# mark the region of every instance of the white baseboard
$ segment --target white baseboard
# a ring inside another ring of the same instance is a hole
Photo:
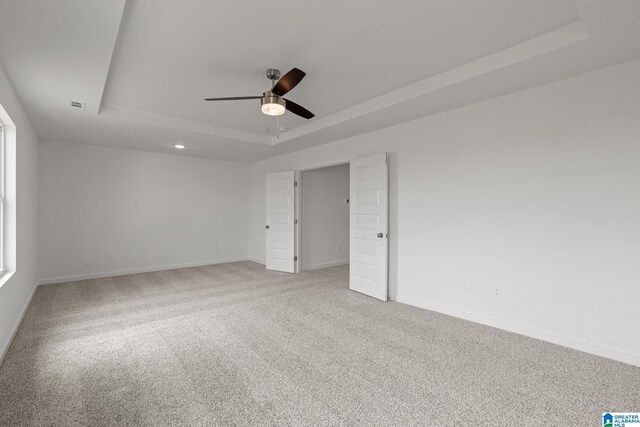
[[[251,257],[248,257],[247,260],[264,265],[266,265],[266,261],[264,259],[260,259]]]
[[[597,345],[543,331],[481,315],[471,313],[460,310],[431,303],[422,300],[397,294],[389,296],[394,301],[445,314],[515,333],[538,339],[562,346],[618,361],[636,366],[640,366],[640,355],[633,354]]]
[[[8,351],[19,329],[37,288],[37,284],[34,283],[31,293],[28,299],[23,307],[20,315],[14,323],[11,333],[5,342],[0,350],[0,366],[1,366]]]
[[[242,257],[238,258],[234,258],[213,260],[185,263],[160,266],[138,268],[132,269],[95,273],[76,275],[42,279],[38,281],[38,285],[44,285],[94,279],[119,276],[133,274],[150,272],[167,270],[202,266],[220,264],[233,262],[246,261],[250,259],[246,257]]]
[[[341,261],[328,263],[311,265],[312,266],[306,266],[302,267],[302,271],[307,271],[320,269],[332,267],[336,266],[349,264],[349,260],[343,260]]]

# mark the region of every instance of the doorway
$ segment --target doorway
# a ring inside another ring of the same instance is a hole
[[[299,253],[300,267],[301,271],[320,269],[349,263],[349,241],[350,235],[349,222],[350,168],[348,163],[308,170],[301,172],[299,184],[300,189],[299,241],[300,249]]]
[[[329,241],[322,249],[330,248],[326,253],[332,252],[334,247],[337,254],[346,252],[347,256],[307,258],[305,265],[307,269],[320,268],[349,261],[349,289],[384,301],[388,301],[388,153],[380,153],[370,156],[357,158],[337,165],[348,164],[349,177],[348,192],[340,191],[332,195],[332,200],[338,195],[341,202],[348,206],[349,241],[342,246],[340,238],[325,239],[324,234],[317,238]],[[331,168],[325,165],[303,171],[292,171],[268,173],[266,177],[266,269],[298,274],[302,269],[302,237],[300,216],[302,208],[301,184],[303,172]],[[312,195],[307,202],[307,212],[325,212],[325,206],[330,204],[321,197]],[[324,196],[342,185],[336,184],[320,193]],[[334,225],[328,233],[341,230]],[[320,215],[324,221],[329,214]],[[314,235],[307,231],[307,238]]]

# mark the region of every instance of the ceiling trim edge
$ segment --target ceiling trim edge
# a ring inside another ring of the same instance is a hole
[[[518,63],[588,39],[588,34],[582,20],[579,20],[526,41],[443,72],[409,85],[324,117],[289,131],[278,138],[272,137],[271,145],[274,145],[295,139],[380,110],[481,76]]]
[[[94,113],[129,121],[160,127],[254,143],[269,145],[275,145],[302,137],[410,100],[481,76],[588,39],[588,34],[582,19],[579,20],[526,41],[477,59],[353,106],[310,122],[276,137],[172,117],[99,102]],[[110,68],[116,54],[118,40],[126,12],[127,0],[123,0],[122,15],[119,29],[116,35],[111,57],[100,96],[101,102],[107,87]]]
[[[125,12],[127,8],[127,0],[122,0],[122,7],[120,11],[120,18],[111,49],[111,53],[107,67],[104,76],[102,80],[101,89],[96,104],[88,104],[89,111],[95,114],[100,114],[102,107],[102,103],[109,79],[110,75],[111,68],[120,36],[124,20]]]
[[[272,142],[271,137],[243,131],[173,117],[122,107],[106,104],[102,104],[101,111],[102,115],[155,126],[220,137],[248,142],[270,145]]]

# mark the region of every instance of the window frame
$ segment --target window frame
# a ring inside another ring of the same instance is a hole
[[[17,165],[17,136],[15,124],[2,104],[0,103],[0,138],[0,251],[0,287],[4,286],[16,272],[17,254],[17,231],[16,227],[17,221],[16,203]]]
[[[6,171],[6,127],[0,119],[0,278],[6,272],[5,267],[5,243],[6,238],[5,221],[5,207],[6,203],[5,190],[5,185],[6,179],[5,175]]]

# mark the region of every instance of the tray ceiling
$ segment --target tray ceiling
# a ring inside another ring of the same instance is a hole
[[[367,0],[312,2],[273,1],[269,2],[185,0],[110,0],[26,0],[16,1],[0,0],[0,60],[25,107],[40,138],[166,152],[178,141],[188,146],[185,154],[240,161],[254,161],[391,125],[640,57],[640,3],[630,0],[607,2],[592,0],[490,0],[481,2],[454,0],[388,2]],[[271,87],[263,72],[273,66],[285,72],[295,66],[307,72],[307,78],[287,96],[313,111],[317,117],[309,121],[287,113],[277,121],[260,113],[258,101],[204,103],[203,97],[257,95]],[[72,99],[86,103],[86,111],[73,111],[68,104]]]

